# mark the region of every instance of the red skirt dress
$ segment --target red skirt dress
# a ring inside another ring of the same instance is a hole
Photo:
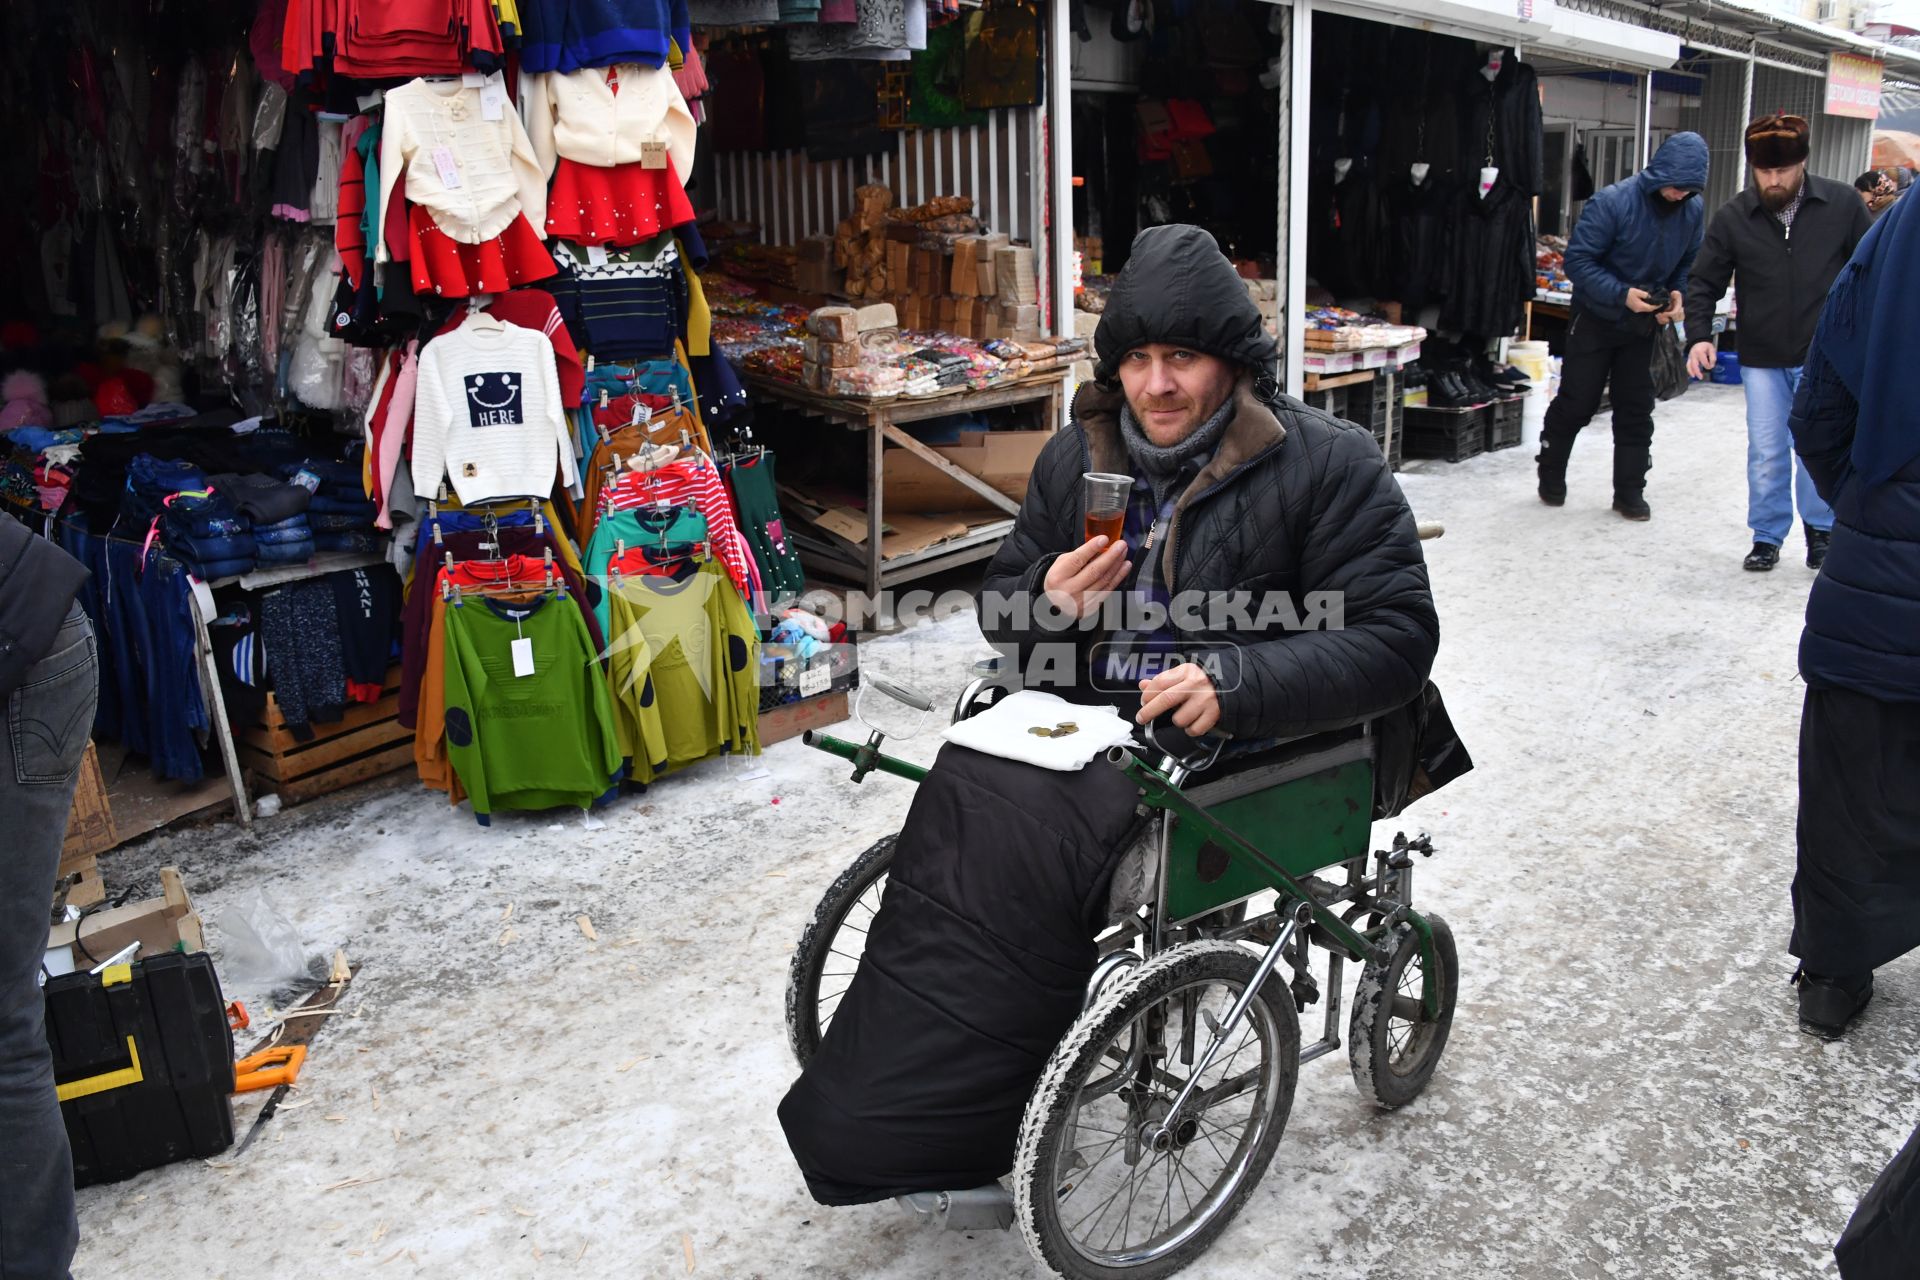
[[[557,274],[557,266],[524,214],[518,215],[499,236],[475,244],[454,240],[438,228],[425,206],[413,205],[409,212],[410,267],[414,292],[450,297],[503,293],[519,285],[529,284]]]
[[[548,197],[547,235],[586,245],[634,246],[650,239],[662,231],[694,220],[694,211],[670,158],[663,169],[647,169],[639,161],[610,167],[592,166],[561,158]]]

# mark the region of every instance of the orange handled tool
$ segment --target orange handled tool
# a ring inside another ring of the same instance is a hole
[[[266,1049],[236,1062],[234,1094],[293,1085],[307,1056],[307,1048],[303,1044]]]

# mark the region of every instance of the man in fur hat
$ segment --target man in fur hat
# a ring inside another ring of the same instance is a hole
[[[1746,157],[1753,168],[1753,183],[1715,212],[1685,292],[1689,373],[1700,379],[1718,362],[1712,327],[1715,307],[1735,273],[1739,273],[1737,339],[1747,409],[1750,549],[1743,566],[1749,571],[1770,571],[1777,563],[1797,506],[1805,528],[1807,567],[1818,570],[1824,560],[1835,516],[1794,453],[1788,419],[1813,331],[1832,283],[1872,223],[1869,213],[1847,184],[1807,173],[1811,129],[1803,117],[1776,113],[1754,121],[1745,132]]]

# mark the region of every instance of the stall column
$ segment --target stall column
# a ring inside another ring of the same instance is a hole
[[[1282,345],[1286,393],[1298,397],[1303,393],[1304,319],[1307,268],[1306,255],[1308,204],[1304,196],[1308,189],[1311,66],[1312,0],[1294,0],[1287,38],[1288,55],[1280,87],[1282,132],[1280,166],[1287,179],[1281,186],[1278,234],[1279,253],[1285,260],[1279,275],[1286,282],[1283,298],[1284,341]],[[1294,201],[1290,194],[1299,193],[1302,198]]]
[[[1744,130],[1748,122],[1753,119],[1753,101],[1757,39],[1749,40],[1749,49],[1743,71],[1742,105],[1737,124],[1738,128]],[[1743,161],[1735,165],[1735,180],[1733,190],[1736,195],[1745,189],[1746,166]]]

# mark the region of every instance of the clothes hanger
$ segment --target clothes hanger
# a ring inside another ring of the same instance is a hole
[[[462,323],[462,328],[473,329],[483,329],[495,332],[504,331],[504,323],[497,317],[481,308],[486,295],[473,295],[467,299],[468,314]]]

